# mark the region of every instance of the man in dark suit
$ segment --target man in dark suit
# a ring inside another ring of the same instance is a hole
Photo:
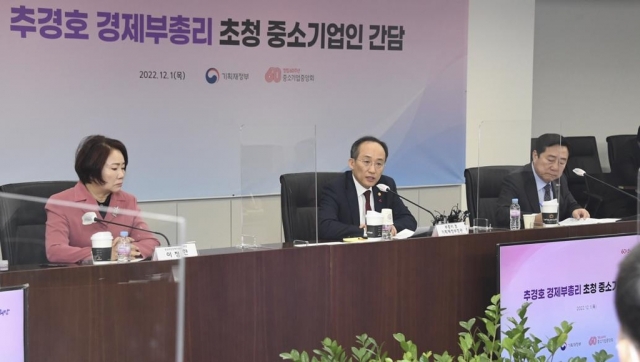
[[[383,170],[388,156],[388,149],[385,143],[372,136],[366,136],[359,139],[352,145],[350,157],[348,163],[351,170],[338,177],[325,187],[319,206],[318,216],[319,220],[319,238],[327,240],[340,240],[346,237],[360,237],[364,235],[366,209],[368,204],[371,210],[379,212],[384,208],[392,209],[394,224],[391,235],[405,229],[415,230],[417,226],[416,220],[398,196],[391,193],[386,193],[379,190],[375,185],[384,184],[390,187],[393,191],[397,192],[394,180],[390,177],[382,175]]]
[[[560,134],[545,134],[537,138],[535,150],[532,151],[532,162],[505,177],[498,199],[498,207],[496,211],[496,227],[509,228],[510,216],[510,206],[513,198],[517,198],[521,209],[521,215],[541,212],[540,206],[544,200],[558,199],[560,220],[572,217],[576,219],[589,218],[589,212],[579,205],[569,191],[567,179],[563,174],[570,152],[570,146]],[[541,215],[537,215],[536,222],[541,222]]]

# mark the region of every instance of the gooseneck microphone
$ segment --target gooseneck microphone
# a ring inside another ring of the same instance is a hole
[[[623,191],[618,188],[590,175],[585,171],[582,169],[578,168],[574,168],[573,171],[576,175],[583,177],[587,177],[598,182],[607,186],[623,194],[628,197],[630,197],[639,202],[640,202],[640,199],[637,197]]]
[[[89,225],[95,223],[95,222],[111,224],[120,226],[133,229],[147,232],[155,234],[160,235],[166,240],[168,246],[172,246],[171,245],[167,237],[162,233],[145,229],[139,228],[133,226],[100,219],[97,218],[97,214],[94,212],[86,212],[82,217],[82,221],[83,225]]]
[[[389,192],[414,205],[423,210],[427,212],[432,216],[434,225],[437,219],[433,213],[429,210],[410,200],[402,196],[396,192],[394,191],[388,186],[384,184],[377,184],[378,189],[383,192]]]

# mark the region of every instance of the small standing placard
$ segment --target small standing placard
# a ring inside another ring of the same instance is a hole
[[[453,223],[441,224],[435,225],[434,230],[432,234],[433,237],[438,236],[443,236],[460,235],[469,233],[467,226],[462,221],[457,223]]]
[[[188,242],[181,246],[160,247],[156,247],[153,255],[152,260],[156,261],[173,260],[179,259],[183,257],[188,257],[197,256],[198,254],[196,246],[194,242]]]

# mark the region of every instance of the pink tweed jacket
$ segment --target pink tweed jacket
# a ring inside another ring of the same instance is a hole
[[[96,212],[98,219],[103,218],[98,211],[97,202],[82,183],[78,182],[74,187],[51,196],[45,207],[47,215],[46,230],[46,249],[47,257],[50,262],[65,263],[75,263],[91,257],[91,237],[94,233],[102,231],[110,231],[114,238],[119,236],[121,231],[128,231],[130,237],[134,239],[134,243],[139,249],[143,257],[151,256],[156,246],[160,245],[159,241],[150,233],[110,224],[96,223],[89,225],[83,225],[82,220],[84,213],[91,211]],[[144,229],[148,229],[147,225],[140,216],[123,215],[119,210],[128,210],[140,212],[136,198],[132,195],[122,191],[111,194],[110,209],[103,220],[111,221]],[[80,207],[73,207],[56,205],[50,200],[58,200],[76,203]]]

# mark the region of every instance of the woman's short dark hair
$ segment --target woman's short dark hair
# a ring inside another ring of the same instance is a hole
[[[536,139],[535,149],[538,156],[545,152],[547,148],[552,146],[559,145],[566,147],[570,156],[571,152],[571,147],[564,137],[559,134],[548,133],[540,136]]]
[[[92,135],[83,139],[77,148],[75,160],[75,170],[81,182],[85,184],[94,182],[103,185],[105,182],[102,177],[102,170],[112,150],[117,150],[121,152],[124,158],[125,168],[128,164],[128,156],[126,148],[121,141],[113,139],[100,135]]]
[[[635,246],[626,256],[620,264],[616,280],[615,301],[616,310],[622,331],[633,341],[637,347],[640,343],[640,246]]]
[[[364,136],[354,142],[351,148],[350,155],[351,159],[352,158],[356,160],[359,154],[359,147],[362,143],[367,142],[373,142],[377,143],[381,145],[385,153],[385,161],[388,157],[388,149],[387,144],[375,137],[371,136]]]

